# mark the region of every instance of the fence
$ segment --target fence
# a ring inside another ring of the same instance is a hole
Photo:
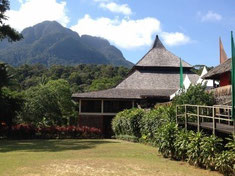
[[[221,105],[208,106],[198,105],[192,105],[186,104],[184,105],[178,105],[176,108],[176,121],[178,124],[182,124],[187,130],[188,126],[188,125],[195,126],[196,126],[198,131],[202,129],[207,129],[212,130],[213,134],[215,134],[217,130],[218,131],[225,133],[231,134],[235,134],[235,124],[231,117],[231,106]]]

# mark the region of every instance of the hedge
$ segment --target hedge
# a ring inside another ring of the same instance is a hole
[[[74,126],[56,126],[44,127],[46,126],[37,127],[27,124],[19,124],[11,127],[11,129],[10,129],[6,126],[0,126],[0,138],[17,139],[61,139],[74,138],[76,139],[81,138],[85,139],[94,138],[103,138],[102,133],[100,129],[87,127],[86,126],[82,127]]]

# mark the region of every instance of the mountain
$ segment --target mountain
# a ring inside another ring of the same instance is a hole
[[[22,31],[23,39],[17,42],[11,43],[6,40],[0,41],[0,60],[14,66],[18,66],[24,64],[32,64],[39,63],[48,66],[56,64],[65,65],[90,64],[108,64],[116,66],[120,66],[131,67],[133,64],[125,59],[123,55],[120,50],[110,44],[107,40],[97,37],[86,35],[80,36],[75,32],[69,29],[64,27],[58,23],[54,21],[46,21],[36,25],[32,27],[27,28]]]

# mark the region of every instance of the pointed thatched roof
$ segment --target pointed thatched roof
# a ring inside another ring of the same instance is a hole
[[[227,59],[226,61],[212,69],[205,75],[201,78],[206,79],[213,79],[218,80],[220,79],[220,75],[226,72],[230,72],[231,68],[231,59]]]
[[[180,65],[180,58],[176,56],[167,50],[163,45],[157,36],[154,42],[152,49],[133,67],[126,78],[114,88],[106,90],[85,93],[81,93],[73,94],[73,98],[83,98],[100,99],[98,98],[107,99],[140,99],[150,97],[158,98],[162,100],[170,99],[170,95],[172,95],[175,91],[179,89],[180,81],[179,67]],[[191,65],[182,60],[182,64],[184,68],[184,78],[187,74],[190,80],[194,85],[200,76],[190,71]]]
[[[146,67],[150,66],[151,67],[179,67],[180,63],[180,58],[176,56],[165,48],[161,41],[159,40],[158,35],[157,35],[152,48],[136,65],[137,66],[141,66]],[[186,62],[182,60],[182,64],[184,68],[188,67],[191,68],[192,66]]]

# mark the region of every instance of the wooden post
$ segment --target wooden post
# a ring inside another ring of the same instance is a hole
[[[201,108],[202,109],[202,113],[200,114],[204,115],[208,115],[208,110],[207,107],[204,114],[204,110],[205,109]],[[204,118],[202,116],[202,124],[204,122]]]
[[[215,136],[216,126],[215,113],[214,105],[212,109],[213,111],[212,115],[213,113],[213,133]]]
[[[200,108],[201,107],[197,106],[197,131],[200,132]]]
[[[134,99],[132,102],[132,108],[134,108]]]
[[[185,128],[187,131],[187,106],[185,104]]]

